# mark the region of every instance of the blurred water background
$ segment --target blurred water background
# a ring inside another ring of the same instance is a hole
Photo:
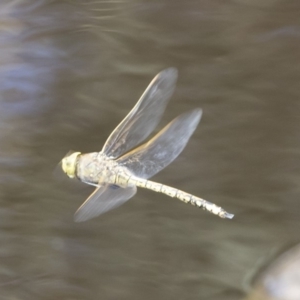
[[[295,0],[235,0],[231,1],[209,0],[115,0],[110,1],[74,0],[53,0],[23,1],[1,0],[0,5],[0,292],[0,299],[28,300],[137,299],[187,299],[236,300],[245,297],[244,279],[259,259],[274,249],[299,239],[300,211],[300,116],[300,2]],[[175,162],[156,176],[154,180],[179,188],[216,203],[236,215],[233,220],[224,220],[161,194],[143,190],[123,206],[89,222],[77,224],[73,222],[73,214],[94,188],[54,178],[51,172],[69,149],[83,151],[99,151],[110,133],[136,102],[152,78],[161,70],[172,65],[180,70],[177,88],[164,116],[163,125],[182,112],[199,106],[205,110],[200,124],[185,150]]]

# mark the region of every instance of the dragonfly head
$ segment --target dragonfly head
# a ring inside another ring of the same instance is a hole
[[[66,173],[70,178],[74,178],[76,173],[76,168],[77,160],[78,156],[82,153],[78,152],[76,152],[62,159],[62,168],[65,174]]]

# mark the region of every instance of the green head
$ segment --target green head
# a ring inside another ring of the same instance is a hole
[[[70,178],[74,178],[76,174],[76,170],[77,160],[78,156],[82,153],[78,152],[76,152],[62,159],[62,168],[65,174],[66,173]]]

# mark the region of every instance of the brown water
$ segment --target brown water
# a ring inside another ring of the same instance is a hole
[[[243,280],[258,260],[274,248],[299,239],[300,211],[300,171],[298,164],[300,157],[300,5],[299,1],[274,0],[256,1],[239,0],[233,1],[204,0],[200,1],[159,0],[155,1],[20,1],[2,0],[0,4],[0,284],[0,299],[28,300],[119,299],[192,299],[233,300],[244,298]],[[170,65],[179,68],[178,86],[165,115],[165,123],[182,112],[198,107],[203,108],[204,114],[199,126],[185,150],[173,164],[153,179],[179,188],[216,203],[235,214],[234,220],[224,220],[160,194],[142,190],[129,202],[117,209],[89,222],[77,224],[73,222],[73,214],[93,189],[64,180],[56,181],[51,174],[58,161],[71,149],[87,152],[100,150],[108,135],[132,107],[155,74]]]

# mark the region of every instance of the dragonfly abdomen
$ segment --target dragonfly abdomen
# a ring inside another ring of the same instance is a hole
[[[175,188],[167,186],[163,184],[147,180],[140,178],[130,177],[127,182],[132,185],[133,184],[139,187],[144,188],[165,194],[172,198],[176,198],[186,203],[190,203],[191,205],[196,206],[203,209],[208,211],[222,218],[227,218],[231,219],[234,215],[226,212],[224,209],[210,202],[198,197]]]

